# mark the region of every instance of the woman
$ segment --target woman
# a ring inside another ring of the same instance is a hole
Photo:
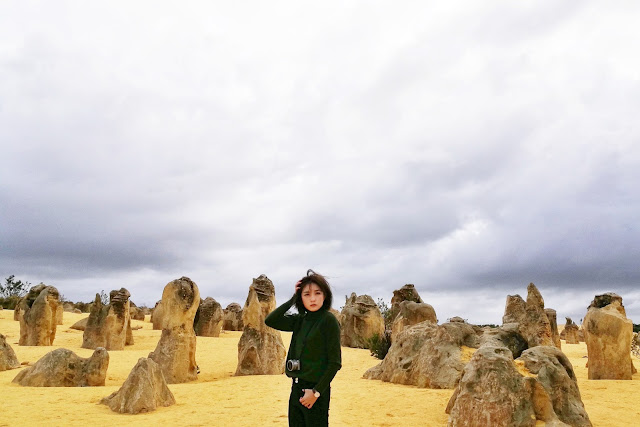
[[[330,399],[330,383],[341,366],[340,327],[336,317],[329,311],[332,303],[332,294],[328,283],[324,277],[309,269],[306,276],[296,283],[293,297],[270,313],[265,320],[266,325],[275,329],[293,332],[285,370],[286,375],[293,379],[288,412],[289,426],[328,426],[328,415]],[[286,314],[294,304],[299,314]]]

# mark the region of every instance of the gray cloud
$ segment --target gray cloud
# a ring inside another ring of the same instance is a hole
[[[39,2],[36,13],[26,2],[13,2],[0,24],[0,273],[57,285],[68,298],[88,300],[101,289],[128,287],[137,303],[154,304],[166,283],[182,274],[192,277],[206,294],[227,302],[243,302],[252,277],[265,273],[277,283],[279,299],[287,297],[295,280],[311,267],[330,276],[339,302],[352,291],[390,299],[392,290],[413,282],[443,320],[456,314],[481,323],[499,323],[507,293],[524,292],[532,280],[558,312],[580,317],[595,292],[615,291],[623,295],[631,318],[640,318],[637,259],[640,251],[638,230],[639,132],[634,126],[638,109],[637,6],[616,7],[595,2],[576,4],[466,4],[465,8],[418,2],[404,7],[358,3],[337,7],[288,5],[212,5],[208,3],[129,5],[125,15],[117,7]]]

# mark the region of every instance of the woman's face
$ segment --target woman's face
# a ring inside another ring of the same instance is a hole
[[[316,283],[311,283],[304,287],[301,294],[302,300],[304,306],[308,311],[313,312],[317,311],[323,306],[324,300],[324,293]]]

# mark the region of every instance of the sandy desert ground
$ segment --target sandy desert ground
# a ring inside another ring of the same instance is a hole
[[[287,404],[290,381],[284,376],[264,376],[234,377],[237,360],[237,344],[242,332],[225,332],[217,338],[197,337],[197,361],[201,370],[198,380],[190,383],[169,385],[178,404],[148,414],[124,415],[112,412],[107,406],[98,404],[99,400],[120,387],[139,358],[147,356],[155,347],[161,331],[153,331],[147,315],[146,321],[133,321],[133,326],[141,325],[142,329],[133,331],[135,344],[122,351],[110,351],[110,361],[105,387],[71,388],[38,388],[17,386],[11,382],[22,368],[0,372],[0,426],[45,425],[128,425],[134,422],[138,425],[187,425],[282,426],[287,424]],[[362,379],[364,371],[379,362],[366,350],[343,348],[343,368],[333,381],[330,423],[334,426],[446,426],[447,418],[444,410],[453,390],[432,390]],[[632,381],[587,381],[585,344],[568,345],[563,340],[563,350],[574,365],[583,401],[594,426],[627,426],[640,425],[640,374],[635,374]],[[55,345],[50,347],[26,347],[18,345],[19,323],[13,320],[13,310],[2,310],[0,314],[0,333],[4,334],[21,362],[34,362],[51,350],[62,347],[70,349],[80,356],[89,357],[93,351],[80,348],[83,333],[68,327],[88,314],[64,313],[64,325],[58,325]],[[283,333],[283,339],[288,347],[290,335]],[[640,362],[634,357],[635,366],[640,368]]]

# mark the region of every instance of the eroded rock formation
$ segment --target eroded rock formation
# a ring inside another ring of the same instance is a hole
[[[544,311],[549,321],[551,330],[551,336],[553,344],[556,348],[561,348],[561,342],[557,324],[557,315],[556,310],[549,308],[545,308]]]
[[[596,296],[589,307],[583,323],[585,337],[588,353],[588,375],[589,379],[631,380],[633,368],[630,352],[633,333],[633,325],[630,319],[627,319],[621,296],[614,293],[608,293]]]
[[[449,415],[448,425],[452,427],[521,426],[535,426],[537,420],[544,421],[548,425],[590,426],[591,424],[582,404],[574,374],[570,364],[558,348],[551,346],[537,346],[524,352],[522,357],[514,362],[511,351],[505,347],[488,343],[479,348],[465,367],[461,378],[449,402],[446,411]]]
[[[566,317],[566,322],[563,333],[564,331],[565,340],[567,344],[577,344],[580,342],[579,335],[579,327],[573,322],[571,318]]]
[[[518,360],[524,362],[524,366],[529,373],[536,375],[536,380],[542,385],[549,396],[555,413],[560,420],[568,425],[584,427],[592,425],[587,414],[582,401],[575,374],[571,363],[561,350],[556,347],[544,346],[539,346],[526,350]]]
[[[32,346],[48,346],[52,345],[55,338],[57,323],[56,316],[59,303],[59,294],[57,289],[52,286],[47,286],[42,283],[30,289],[25,297],[21,299],[16,310],[20,324],[20,334],[19,345]]]
[[[70,350],[62,348],[51,351],[44,356],[33,365],[23,369],[12,381],[23,386],[42,387],[73,387],[96,386],[104,386],[109,360],[109,355],[105,348],[96,348],[91,358],[81,358]]]
[[[250,375],[273,375],[282,374],[284,370],[286,351],[281,337],[280,332],[265,325],[264,320],[268,314],[276,308],[275,289],[273,284],[267,276],[263,274],[254,279],[249,288],[248,296],[243,309],[243,333],[238,344],[238,363],[235,376]]]
[[[153,411],[160,406],[166,407],[175,404],[175,399],[168,387],[161,369],[159,365],[151,359],[147,358],[140,358],[119,390],[104,398],[99,402],[106,405],[112,410],[116,412],[133,414],[144,413]]]
[[[81,319],[74,323],[70,328],[71,329],[84,331],[86,328],[88,321],[88,317]]]
[[[552,337],[551,325],[547,316],[544,310],[544,301],[540,293],[533,283],[528,284],[528,293],[526,302],[518,295],[513,296],[511,295],[507,296],[505,311],[503,318],[503,324],[516,323],[520,334],[527,342],[529,348],[539,345],[554,345]]]
[[[145,311],[135,305],[131,300],[130,302],[130,318],[134,320],[138,320],[143,321],[145,320]]]
[[[163,309],[162,300],[156,302],[155,306],[152,312],[150,320],[153,325],[153,330],[162,330],[162,324],[164,311]]]
[[[160,367],[167,383],[182,383],[197,379],[197,367],[195,359],[196,347],[196,336],[193,328],[194,320],[200,301],[200,294],[197,286],[190,278],[182,277],[166,284],[162,297],[162,334],[155,350],[149,354],[149,358],[154,360]]]
[[[361,348],[368,348],[370,339],[376,334],[381,337],[385,331],[384,320],[378,307],[372,298],[368,295],[357,296],[354,292],[351,296],[346,298],[346,301],[341,313],[342,317],[341,345],[348,347]]]
[[[109,350],[123,350],[126,345],[134,344],[131,329],[129,296],[130,298],[130,294],[124,287],[119,290],[114,290],[110,292],[110,304],[103,305],[99,294],[96,295],[86,326],[84,330],[82,348],[93,349],[99,347],[103,347]]]
[[[230,303],[223,311],[223,315],[224,319],[223,324],[223,329],[230,331],[242,331],[244,326],[242,320],[242,307],[237,303]]]
[[[418,303],[422,303],[424,302],[419,295],[413,284],[405,284],[402,288],[393,291],[393,296],[391,300],[392,309],[396,308],[401,302],[406,301],[410,301]]]
[[[366,371],[363,377],[369,379],[376,379],[399,384],[404,384],[430,388],[454,388],[464,367],[471,349],[480,346],[480,341],[477,330],[471,325],[459,322],[447,323],[439,326],[431,322],[422,322],[399,333],[383,361],[378,365]]]
[[[0,371],[4,371],[14,369],[20,367],[20,363],[17,358],[14,351],[10,345],[6,341],[6,337],[0,333]]]
[[[63,323],[63,317],[64,309],[61,303],[58,303],[58,305],[56,311],[56,325],[62,325]]]
[[[201,301],[194,320],[194,329],[197,336],[215,337],[219,336],[224,322],[223,315],[223,311],[221,306],[213,297],[207,297],[205,300]]]
[[[397,313],[391,327],[391,341],[394,342],[398,334],[407,328],[416,324],[426,321],[437,325],[437,317],[435,311],[432,306],[428,304],[405,300],[395,306],[396,313]]]

